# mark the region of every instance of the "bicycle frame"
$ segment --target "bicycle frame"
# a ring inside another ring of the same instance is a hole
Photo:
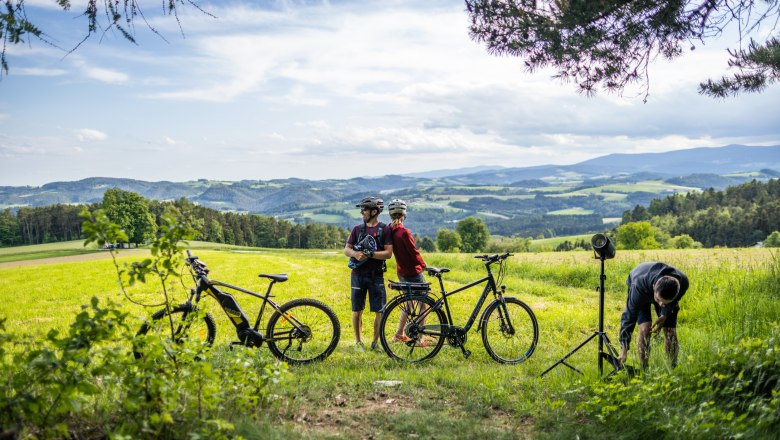
[[[499,298],[503,296],[503,293],[497,289],[494,277],[490,268],[491,261],[486,264],[487,275],[479,280],[470,283],[448,292],[445,289],[443,284],[442,273],[438,273],[434,275],[439,281],[441,292],[441,296],[434,304],[431,308],[423,312],[416,320],[423,322],[427,316],[433,309],[437,309],[443,305],[445,310],[446,318],[450,327],[443,330],[441,336],[448,336],[457,330],[466,333],[471,329],[488,296],[489,291],[493,293],[494,297]],[[481,284],[486,283],[482,293],[478,299],[472,312],[468,320],[464,326],[458,326],[454,324],[451,312],[447,298],[455,294]],[[482,321],[481,319],[477,329],[481,330]]]
[[[241,332],[251,329],[259,334],[260,324],[267,304],[277,312],[282,313],[278,304],[271,299],[271,291],[273,286],[277,281],[272,278],[265,295],[233,285],[216,280],[211,280],[204,274],[197,270],[193,271],[190,265],[191,274],[196,283],[196,288],[191,291],[190,302],[194,294],[196,304],[200,301],[201,293],[205,292],[216,300],[235,327],[240,340]],[[254,326],[250,326],[249,318],[242,309],[233,295],[222,291],[219,287],[228,288],[258,298],[263,301],[255,321]],[[304,325],[289,313],[284,313],[283,318],[292,323],[299,331]],[[269,340],[265,335],[260,334],[264,341]],[[285,339],[277,337],[273,341]]]

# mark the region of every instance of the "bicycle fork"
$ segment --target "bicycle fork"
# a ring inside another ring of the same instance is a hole
[[[515,330],[512,324],[508,311],[506,307],[506,302],[504,296],[506,286],[502,285],[500,288],[501,290],[500,294],[498,294],[496,299],[500,301],[500,306],[498,307],[500,326],[501,331],[506,333],[507,335],[512,336],[515,334]]]

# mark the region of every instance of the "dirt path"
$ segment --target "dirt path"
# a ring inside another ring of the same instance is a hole
[[[111,258],[109,251],[59,257],[25,260],[9,262],[4,262],[0,263],[0,268],[8,268],[49,264],[54,264],[89,261],[107,259]],[[120,257],[149,253],[149,250],[143,249],[138,250],[135,249],[131,250],[122,250],[119,254]]]

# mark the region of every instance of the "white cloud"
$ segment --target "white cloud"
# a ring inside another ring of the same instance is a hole
[[[127,82],[129,78],[127,74],[115,70],[102,68],[90,67],[84,69],[84,73],[87,77],[95,79],[99,81],[114,84],[122,84]]]
[[[97,130],[84,128],[86,129],[82,129],[74,130],[74,134],[79,141],[100,141],[105,140],[108,138],[107,134]]]
[[[13,75],[41,76],[48,77],[61,76],[67,73],[67,71],[63,69],[41,68],[19,68],[13,70]]]
[[[622,97],[603,93],[589,99],[577,94],[575,86],[551,79],[552,71],[526,73],[522,59],[491,56],[468,36],[468,17],[461,2],[426,0],[307,2],[281,0],[272,2],[221,1],[203,6],[219,18],[215,19],[186,6],[178,11],[186,38],[181,38],[176,18],[156,12],[160,5],[152,0],[141,0],[150,25],[165,35],[166,42],[137,22],[138,46],[127,42],[118,34],[90,40],[66,58],[52,47],[16,45],[10,53],[21,60],[0,87],[0,132],[25,142],[0,142],[0,154],[32,155],[37,151],[63,156],[90,147],[62,134],[62,127],[111,127],[111,142],[89,150],[91,158],[122,156],[128,170],[144,169],[170,181],[172,170],[148,168],[138,150],[181,160],[183,147],[200,159],[187,168],[187,178],[229,176],[237,178],[300,177],[318,178],[355,176],[367,159],[410,171],[486,164],[512,166],[572,163],[608,153],[658,151],[733,143],[780,144],[776,115],[780,109],[780,87],[722,102],[697,95],[696,83],[725,70],[728,39],[711,43],[672,62],[657,60],[651,65],[650,101],[645,105],[629,91]],[[108,139],[102,131],[86,129],[74,132],[80,142]],[[84,157],[74,157],[72,166],[82,166],[85,178],[101,165],[80,165]],[[61,127],[46,136],[44,127]]]

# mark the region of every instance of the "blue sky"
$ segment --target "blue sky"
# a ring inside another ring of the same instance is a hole
[[[551,70],[527,74],[520,59],[492,56],[468,37],[468,19],[461,1],[226,1],[198,3],[216,19],[189,8],[179,12],[183,33],[173,17],[160,15],[161,0],[141,1],[147,20],[165,39],[160,38],[138,21],[135,29],[138,45],[131,44],[116,33],[94,36],[66,56],[85,34],[86,21],[75,11],[58,11],[55,0],[27,0],[28,19],[39,25],[59,48],[36,41],[8,48],[10,72],[0,83],[0,185],[33,185],[98,176],[160,181],[268,179],[293,177],[317,179],[395,174],[481,165],[520,166],[573,163],[607,154],[651,152],[732,144],[780,145],[780,87],[723,101],[697,95],[696,86],[700,81],[726,73],[726,48],[738,44],[730,33],[670,63],[660,60],[652,64],[649,102],[642,103],[642,90],[629,90],[621,97],[602,93],[590,99],[577,93],[574,85],[553,80]]]

